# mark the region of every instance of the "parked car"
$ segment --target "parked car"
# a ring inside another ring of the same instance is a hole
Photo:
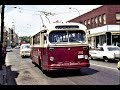
[[[120,47],[120,42],[118,42],[117,41],[116,46]]]
[[[90,54],[89,59],[102,59],[106,61],[107,62],[109,60],[116,60],[120,59],[120,48],[117,46],[98,46],[98,48],[94,50],[90,50],[89,52]]]
[[[6,48],[6,52],[11,52],[12,51],[12,47],[11,46],[7,46]]]
[[[20,54],[22,58],[26,56],[30,56],[30,53],[31,49],[30,44],[22,44],[20,47]]]
[[[115,46],[116,46],[120,47],[120,42],[117,42],[112,44]]]
[[[15,49],[20,49],[20,46],[16,46]]]

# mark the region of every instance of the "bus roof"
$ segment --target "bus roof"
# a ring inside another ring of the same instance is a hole
[[[45,30],[49,30],[47,31],[52,30],[61,30],[65,28],[70,29],[76,30],[75,29],[87,30],[87,27],[84,25],[79,23],[71,22],[57,22],[59,23],[54,23],[46,25],[47,26],[42,27],[38,33],[44,31]],[[36,32],[35,36],[37,34]],[[33,34],[33,36],[34,36],[34,35]]]
[[[62,22],[60,23],[54,23],[46,25],[46,27],[45,28],[49,30],[56,30],[56,28],[58,31],[58,28],[55,27],[58,26],[68,26],[66,25],[71,26],[69,25],[75,26],[79,26],[79,29],[85,29],[83,30],[87,29],[85,25],[79,23],[69,22]],[[44,28],[43,27],[43,29],[44,29]]]

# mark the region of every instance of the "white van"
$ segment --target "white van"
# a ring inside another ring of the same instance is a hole
[[[31,49],[30,44],[22,44],[20,47],[20,55],[22,58],[26,56],[30,56],[30,53]]]

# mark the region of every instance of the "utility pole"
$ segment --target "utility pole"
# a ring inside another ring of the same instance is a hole
[[[0,70],[2,70],[2,66],[4,61],[3,58],[4,60],[3,53],[3,40],[4,28],[4,7],[6,6],[2,5],[1,6],[1,38],[0,42],[1,40],[0,45]]]
[[[2,5],[1,14],[1,42],[3,45],[3,40],[4,28],[4,11],[5,5]]]

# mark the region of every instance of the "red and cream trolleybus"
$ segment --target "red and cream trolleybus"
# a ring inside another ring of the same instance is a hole
[[[90,65],[88,58],[89,54],[89,48],[86,31],[87,27],[79,23],[54,23],[47,26],[43,27],[42,27],[40,31],[36,34],[31,37],[31,56],[32,62],[37,64],[41,67],[43,71],[60,70],[64,70],[75,69],[77,70],[82,68],[89,67]]]

